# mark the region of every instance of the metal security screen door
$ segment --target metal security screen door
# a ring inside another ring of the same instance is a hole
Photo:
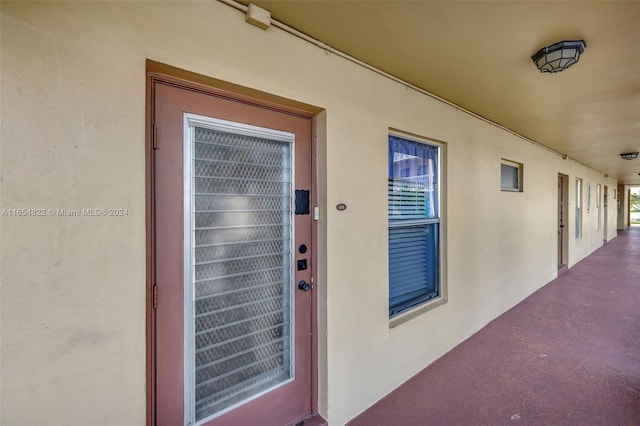
[[[156,424],[212,425],[295,424],[311,415],[311,289],[297,284],[311,282],[311,231],[312,219],[309,214],[295,214],[296,190],[311,188],[311,124],[310,119],[158,82],[154,86],[155,126],[157,130],[157,148],[155,152],[155,204],[157,305],[156,309],[155,390]]]
[[[292,275],[292,202],[293,134],[190,114],[185,114],[185,216],[185,269],[186,379],[189,384],[185,388],[192,423],[220,413],[287,382],[293,378],[292,361],[293,357],[290,284]]]

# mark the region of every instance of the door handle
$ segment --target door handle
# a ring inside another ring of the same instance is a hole
[[[300,280],[298,283],[298,289],[299,289],[306,292],[310,290],[311,289],[311,285],[304,280]]]
[[[560,228],[564,228],[566,226],[564,225],[559,225]]]

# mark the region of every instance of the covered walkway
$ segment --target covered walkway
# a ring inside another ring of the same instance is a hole
[[[617,237],[556,279],[492,322],[349,423],[352,426],[435,425],[640,425],[640,226],[619,233]]]

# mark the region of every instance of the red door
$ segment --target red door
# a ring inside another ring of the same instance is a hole
[[[209,425],[293,425],[311,415],[311,355],[312,300],[311,295],[312,217],[308,200],[312,182],[312,123],[309,117],[157,80],[153,84],[153,119],[156,142],[154,153],[155,277],[157,292],[155,316],[155,418],[158,425],[204,424]]]

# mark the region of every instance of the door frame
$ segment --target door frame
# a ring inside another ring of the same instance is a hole
[[[628,187],[627,192],[626,214],[627,218],[626,223],[626,227],[630,227],[631,225],[630,215],[631,211],[631,187]]]
[[[608,192],[608,185],[603,185],[603,240],[603,244],[607,244],[608,240],[607,235],[608,237],[608,213],[609,215],[608,208],[609,199]]]
[[[568,190],[569,176],[558,172],[557,178],[562,181],[559,191],[557,198],[558,205],[556,207],[557,212],[562,211],[562,217],[557,216],[556,227],[561,229],[560,235],[556,243],[556,251],[560,253],[560,259],[557,259],[557,268],[560,274],[568,269],[569,249],[569,239],[568,224],[569,220],[568,203]],[[562,195],[562,199],[563,205],[561,210],[560,208],[560,199],[559,195]],[[559,251],[557,245],[561,245],[560,250]]]
[[[151,426],[156,425],[156,362],[155,357],[156,335],[156,315],[155,306],[157,299],[156,277],[155,228],[155,162],[154,155],[156,139],[154,128],[154,106],[155,102],[154,87],[157,82],[161,82],[210,95],[221,97],[248,104],[310,119],[311,123],[311,173],[312,177],[311,194],[311,206],[318,206],[317,116],[323,110],[313,106],[201,75],[147,59],[146,63],[145,128],[145,182],[146,262],[146,298],[145,302],[146,318],[145,334],[146,338],[146,425]],[[314,290],[311,295],[311,388],[310,392],[312,416],[317,415],[319,394],[318,385],[318,262],[318,221],[314,219],[312,223],[311,240],[311,273]]]

